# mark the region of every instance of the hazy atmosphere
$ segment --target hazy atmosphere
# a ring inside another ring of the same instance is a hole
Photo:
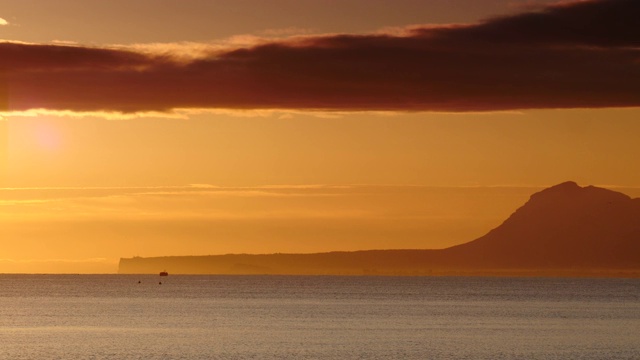
[[[306,253],[339,250],[395,249],[439,249],[471,241],[499,225],[535,192],[568,180],[615,190],[633,197],[640,197],[640,63],[639,2],[631,0],[573,1],[454,0],[236,1],[169,0],[165,1],[0,0],[0,272],[114,273],[119,257],[251,253]]]

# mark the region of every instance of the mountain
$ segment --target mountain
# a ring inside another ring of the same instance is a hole
[[[573,182],[565,182],[534,194],[527,203],[510,216],[505,222],[482,237],[471,242],[446,249],[443,254],[451,263],[462,264],[473,267],[519,268],[619,268],[640,267],[640,199],[633,199],[621,193],[591,186],[581,187]]]
[[[163,269],[176,273],[242,274],[406,274],[463,274],[604,275],[625,275],[640,276],[640,199],[633,199],[619,192],[591,186],[581,187],[574,182],[566,182],[533,194],[528,201],[499,226],[480,238],[464,244],[440,250],[380,250],[307,254],[226,255],[121,259],[119,273],[155,273]]]

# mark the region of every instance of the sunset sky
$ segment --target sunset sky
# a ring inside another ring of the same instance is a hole
[[[115,272],[119,257],[290,252],[403,248],[441,248],[473,240],[499,224],[535,191],[568,180],[615,189],[637,198],[640,194],[640,4],[637,0],[568,1],[464,0],[0,0],[0,272]]]

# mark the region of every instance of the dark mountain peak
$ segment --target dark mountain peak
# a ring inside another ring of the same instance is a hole
[[[573,222],[577,219],[584,221],[613,223],[616,218],[626,218],[631,214],[637,214],[639,209],[636,202],[627,195],[611,190],[593,186],[581,187],[574,182],[566,182],[540,191],[532,195],[529,200],[505,221],[504,225],[521,229],[522,225],[528,228],[546,227],[550,224],[569,223]]]
[[[595,207],[605,204],[609,204],[629,201],[630,197],[621,193],[607,189],[591,186],[581,187],[576,183],[572,181],[568,181],[543,190],[532,195],[530,199],[523,208],[528,207],[536,208],[543,207],[565,208],[567,207],[574,208]]]
[[[469,263],[485,266],[489,265],[510,267],[523,266],[537,267],[542,266],[593,266],[636,265],[640,264],[640,226],[640,202],[624,194],[607,189],[591,186],[581,187],[574,182],[565,182],[533,194],[527,203],[514,212],[504,223],[477,240],[455,247],[451,251]]]
[[[550,187],[542,191],[575,191],[581,189],[581,188],[576,182],[572,181],[567,181]]]

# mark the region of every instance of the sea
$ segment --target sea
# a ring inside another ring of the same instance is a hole
[[[453,277],[278,276],[96,275],[6,275],[0,275],[0,359],[402,359],[640,359],[640,279]]]

